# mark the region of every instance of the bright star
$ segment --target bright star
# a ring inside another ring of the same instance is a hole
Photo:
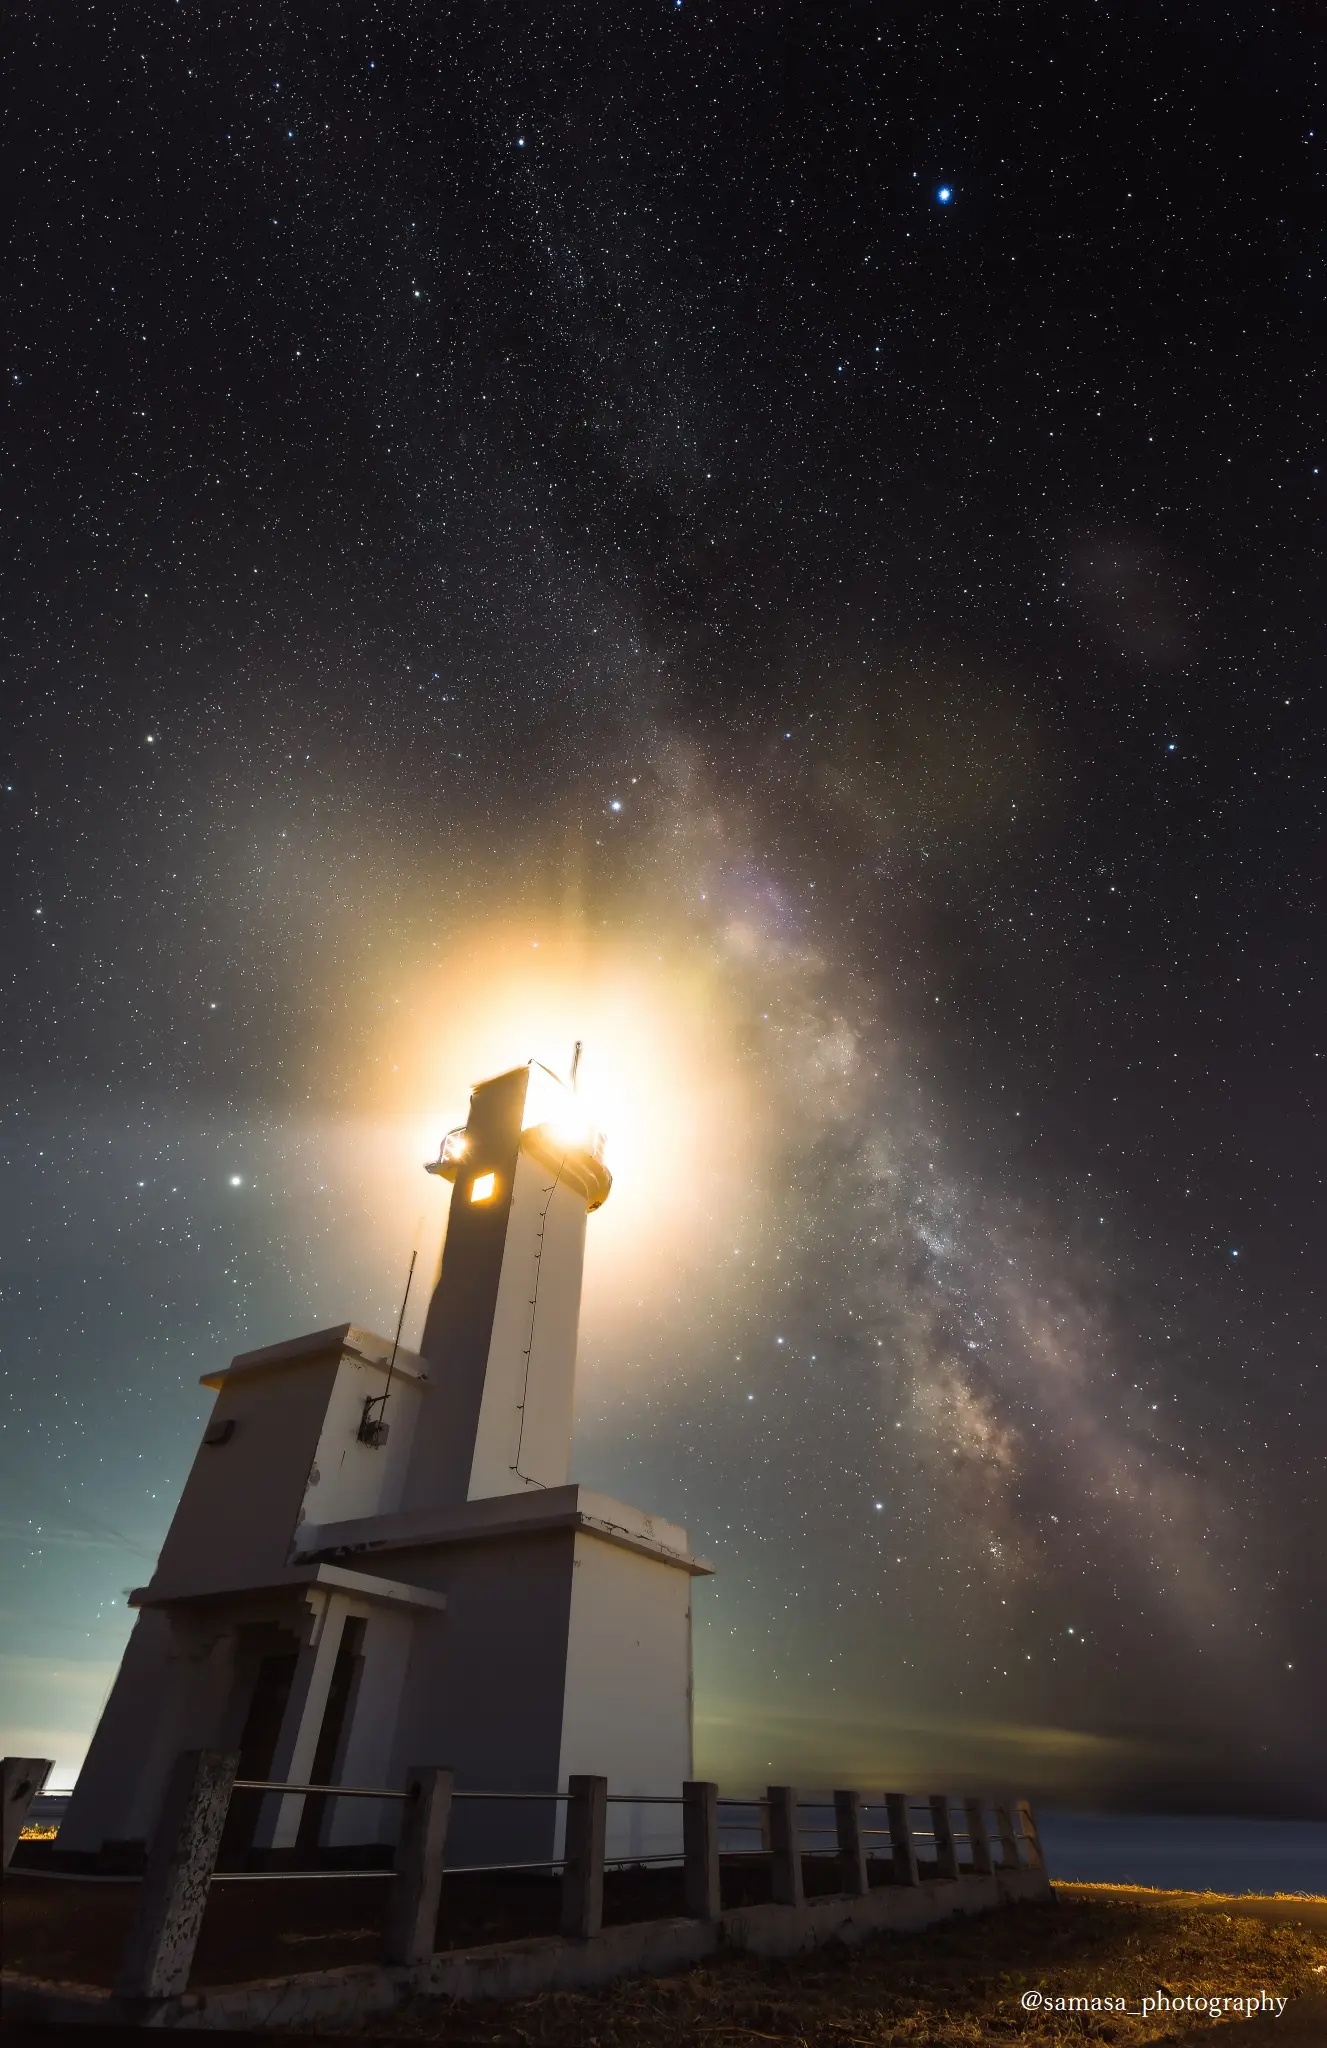
[[[945,185],[937,189],[936,197],[939,203],[943,205],[950,203],[952,196],[952,189]]]
[[[242,1176],[238,1175],[231,1175],[229,1181],[229,1185],[233,1187],[238,1187],[243,1185]]]
[[[620,812],[622,808],[621,800],[616,799],[610,800],[610,809],[614,812]]]

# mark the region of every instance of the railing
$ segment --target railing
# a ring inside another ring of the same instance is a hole
[[[380,1877],[388,1880],[383,1957],[394,1965],[420,1965],[433,1954],[444,1875],[544,1870],[561,1872],[561,1932],[583,1940],[602,1931],[608,1805],[681,1807],[683,1849],[614,1859],[632,1867],[650,1863],[681,1864],[685,1915],[712,1922],[721,1916],[720,1810],[755,1812],[754,1821],[727,1820],[726,1833],[759,1832],[775,1904],[802,1905],[805,1857],[836,1859],[841,1893],[863,1897],[871,1888],[872,1841],[889,1844],[883,1860],[896,1887],[922,1883],[921,1862],[932,1864],[938,1880],[986,1877],[999,1870],[1046,1869],[1030,1804],[889,1793],[874,1801],[853,1790],[834,1791],[831,1800],[801,1800],[793,1787],[770,1786],[763,1798],[721,1797],[716,1784],[689,1780],[677,1795],[610,1794],[603,1776],[571,1776],[566,1792],[456,1790],[450,1769],[419,1765],[408,1771],[403,1789],[239,1779],[235,1754],[193,1750],[177,1756],[148,1855],[132,1927],[117,1976],[116,1993],[129,2002],[173,1997],[185,1991],[210,1889],[217,1882]],[[403,1819],[392,1869],[220,1871],[216,1866],[233,1792],[399,1801]],[[492,1801],[566,1805],[563,1855],[495,1864],[448,1865],[445,1850],[453,1804]],[[829,1848],[808,1849],[807,1837],[833,1838]],[[834,1816],[822,1825],[808,1818],[819,1811]],[[878,1814],[885,1826],[864,1824]]]

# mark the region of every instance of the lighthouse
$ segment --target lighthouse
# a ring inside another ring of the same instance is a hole
[[[450,1187],[444,1245],[417,1355],[351,1322],[244,1353],[202,1380],[217,1395],[152,1580],[129,1597],[139,1616],[61,1829],[61,1849],[90,1854],[150,1837],[172,1760],[181,1748],[238,1749],[241,1777],[291,1784],[395,1785],[415,1762],[450,1765],[459,1791],[563,1793],[573,1773],[607,1775],[612,1792],[673,1795],[692,1772],[691,1589],[712,1567],[692,1554],[684,1528],[578,1485],[570,1476],[578,1328],[587,1227],[612,1190],[605,1143],[573,1087],[536,1061],[481,1082],[427,1170]],[[393,1803],[281,1793],[236,1795],[225,1847],[234,1860],[304,1862],[323,1851],[372,1850],[392,1840]],[[528,1861],[560,1853],[563,1805],[536,1797],[457,1804],[448,1862]],[[610,1806],[609,1855],[667,1854],[681,1845],[676,1807]]]
[[[473,1094],[467,1124],[445,1138],[438,1161],[429,1168],[454,1184],[444,1252],[421,1342],[421,1354],[439,1362],[437,1393],[416,1429],[404,1505],[430,1506],[560,1486],[567,1482],[572,1429],[576,1354],[587,1217],[608,1198],[612,1178],[604,1164],[605,1138],[584,1115],[578,1097],[547,1069],[533,1062],[481,1085]]]

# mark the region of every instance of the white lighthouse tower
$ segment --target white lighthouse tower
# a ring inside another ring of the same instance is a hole
[[[433,1168],[454,1183],[444,1258],[421,1340],[422,1356],[439,1360],[438,1394],[417,1425],[403,1506],[450,1504],[566,1484],[569,1464],[579,1312],[587,1216],[608,1198],[612,1179],[603,1163],[604,1138],[584,1117],[577,1097],[547,1070],[532,1063],[477,1088],[466,1127],[450,1133]]]
[[[416,1761],[451,1765],[459,1790],[562,1791],[573,1772],[606,1775],[614,1792],[674,1794],[691,1774],[691,1582],[712,1568],[691,1555],[685,1530],[579,1486],[568,1479],[586,1220],[611,1192],[602,1136],[587,1123],[575,1092],[534,1062],[482,1083],[430,1169],[452,1183],[444,1249],[418,1356],[350,1323],[244,1354],[203,1380],[218,1396],[151,1582],[130,1596],[140,1615],[61,1829],[60,1849],[93,1853],[150,1836],[172,1759],[181,1748],[238,1748],[241,1776],[298,1783],[395,1784]],[[321,1849],[390,1841],[395,1812],[389,1803],[241,1793],[233,1802],[226,1854],[301,1862]],[[518,1800],[458,1805],[448,1852],[453,1864],[556,1855],[562,1807]],[[610,1807],[609,1855],[645,1855],[681,1846],[676,1807]]]

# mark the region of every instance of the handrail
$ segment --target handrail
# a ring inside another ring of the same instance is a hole
[[[569,1859],[563,1857],[536,1861],[479,1865],[445,1865],[444,1876],[501,1873],[513,1871],[563,1869]],[[684,1860],[684,1851],[679,1850],[606,1859],[604,1869],[629,1869],[638,1865],[660,1862],[681,1865]]]
[[[287,1794],[408,1800],[413,1796],[407,1790],[379,1787],[360,1787],[337,1784],[316,1784],[287,1781],[244,1780],[236,1778],[233,1789]],[[459,1800],[501,1800],[567,1802],[571,1794],[553,1791],[456,1790],[451,1795],[453,1803]],[[609,1795],[616,1801],[632,1801],[633,1795]],[[680,1797],[674,1801],[658,1795],[658,1803],[681,1804]],[[641,1802],[653,1800],[657,1795],[641,1795]]]
[[[457,1800],[500,1800],[568,1802],[572,1794],[553,1791],[505,1791],[461,1790],[453,1790],[451,1797],[454,1804]]]
[[[567,1858],[554,1858],[543,1860],[482,1865],[444,1865],[444,1876],[467,1874],[484,1874],[514,1871],[560,1869],[565,1867]]]
[[[342,1879],[369,1878],[395,1878],[398,1874],[393,1867],[348,1868],[341,1869],[317,1870],[214,1871],[209,1880],[211,1884],[229,1882]]]
[[[384,1788],[369,1788],[339,1785],[314,1784],[280,1781],[237,1780],[233,1784],[233,1789],[285,1793],[295,1795],[326,1795],[407,1800],[413,1795],[407,1790]]]
[[[287,1794],[293,1796],[359,1797],[375,1799],[410,1800],[412,1792],[398,1788],[244,1779],[235,1778],[232,1789]],[[566,1804],[572,1796],[564,1791],[456,1789],[451,1794],[452,1800],[542,1801]],[[606,1794],[608,1804],[657,1804],[675,1806],[686,1804],[681,1795],[634,1794]],[[737,1795],[720,1795],[716,1802],[719,1807],[767,1810],[772,1803],[766,1797],[743,1798]],[[833,1801],[829,1798],[798,1799],[798,1810],[832,1810]],[[883,1801],[862,1799],[861,1812],[883,1811]],[[925,1810],[927,1795],[906,1795],[910,1805]],[[823,1828],[803,1828],[803,1832],[834,1832],[828,1825]],[[955,1833],[963,1837],[967,1830],[956,1822]],[[914,1831],[926,1834],[931,1830],[922,1828]],[[866,1830],[873,1833],[883,1833],[887,1830]],[[961,1810],[955,1801],[955,1815]]]

